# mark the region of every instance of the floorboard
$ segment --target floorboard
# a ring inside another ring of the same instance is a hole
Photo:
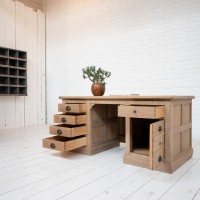
[[[42,138],[49,137],[48,129],[48,125],[40,125],[31,127],[3,130],[0,131],[0,200],[47,200],[54,200],[58,199],[65,200],[88,200],[92,199],[97,200],[152,200],[166,200],[170,199],[177,200],[200,200],[200,175],[199,171],[200,167],[200,136],[197,135],[193,136],[193,143],[194,153],[192,158],[172,174],[169,174],[124,164],[123,162],[124,144],[119,146],[92,156],[84,155],[72,152],[62,153],[55,151],[42,148]]]

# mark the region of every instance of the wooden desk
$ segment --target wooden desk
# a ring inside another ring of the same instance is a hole
[[[49,126],[50,134],[56,135],[54,137],[43,139],[43,147],[63,151],[67,151],[72,150],[89,155],[92,155],[105,150],[118,146],[124,135],[125,135],[126,148],[124,158],[125,163],[139,166],[155,170],[163,171],[169,173],[173,172],[190,158],[193,152],[192,145],[192,100],[195,96],[104,96],[100,97],[92,96],[60,96],[62,103],[58,105],[58,111],[63,113],[54,115],[54,121],[57,125]]]

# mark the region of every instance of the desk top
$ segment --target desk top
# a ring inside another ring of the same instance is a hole
[[[193,99],[196,97],[192,96],[178,96],[174,95],[164,96],[165,95],[157,96],[149,96],[131,95],[111,95],[109,96],[59,96],[59,99],[66,100],[132,100],[136,101],[143,100],[162,100],[167,101],[174,100],[189,99]]]

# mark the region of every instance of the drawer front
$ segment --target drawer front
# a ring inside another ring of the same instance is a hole
[[[73,125],[82,124],[86,123],[86,115],[70,115],[60,114],[56,114],[58,115],[54,115],[54,122],[57,123],[69,124]]]
[[[76,113],[82,113],[86,112],[86,104],[58,104],[58,111],[61,112]]]
[[[67,137],[73,137],[81,135],[83,135],[87,134],[86,126],[78,126],[62,125],[54,125],[49,127],[49,133],[55,135]]]
[[[152,151],[153,155],[158,151],[161,149],[164,149],[164,134],[163,134],[161,135],[160,135],[154,138],[153,141],[153,146]]]
[[[163,134],[165,133],[164,128],[165,130],[164,125],[164,120],[161,120],[156,122],[151,124],[150,126],[150,130],[152,130],[152,136],[153,138]]]
[[[62,137],[57,136],[53,137],[43,139],[43,147],[46,148],[60,151],[64,151],[65,149],[65,143],[64,145],[65,140],[64,139],[66,138]]]
[[[128,106],[120,105],[118,108],[118,116],[123,117],[141,118],[158,119],[164,117],[164,106]]]
[[[153,169],[155,169],[159,167],[159,164],[160,166],[163,162],[164,156],[164,149],[160,149],[153,157],[153,161],[152,159],[153,165]]]
[[[43,147],[46,148],[61,151],[68,151],[79,148],[80,147],[85,146],[87,141],[86,142],[86,137],[82,137],[80,136],[72,138],[67,138],[60,136],[56,136],[52,137],[43,139]]]

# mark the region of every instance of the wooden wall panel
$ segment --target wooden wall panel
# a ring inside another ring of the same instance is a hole
[[[21,3],[16,1],[16,49],[23,50],[24,50],[25,43],[24,38],[25,27],[24,26],[24,20],[25,16],[24,9],[24,4]],[[16,121],[16,127],[23,127],[24,125],[24,109],[25,97],[21,96],[16,96],[16,111],[15,115]]]
[[[33,9],[23,5],[24,4],[17,1],[7,0],[0,0],[0,22],[1,26],[0,39],[0,46],[4,46],[10,48],[15,48],[27,51],[27,60],[28,92],[28,96],[23,97],[17,96],[8,97],[0,96],[0,129],[21,127],[47,123],[46,122],[45,95],[45,15],[40,11],[33,11]]]
[[[38,60],[38,95],[39,93],[37,101],[38,103],[38,109],[37,107],[38,113],[38,122],[39,124],[43,124],[46,119],[46,115],[45,110],[46,112],[45,95],[46,97],[45,90],[45,66],[44,68],[45,64],[45,15],[39,10],[37,11],[38,15],[37,19],[38,25],[38,34],[37,32],[38,38],[38,43],[37,41],[38,47],[38,56],[37,54]]]
[[[15,3],[16,2],[8,0],[10,1],[6,1],[6,9],[5,7],[6,13],[5,17],[6,25],[6,44],[5,42],[6,47],[13,48],[15,48],[15,10]],[[10,97],[6,97],[6,127],[13,128],[14,128],[16,124],[15,119],[16,109],[16,97],[12,96]]]
[[[34,44],[37,42],[35,37],[37,37],[36,26],[37,17],[35,13],[34,12],[33,13],[31,8],[26,7],[25,11],[26,15],[25,23],[26,29],[25,38],[25,42],[26,46],[25,47],[27,50],[30,60],[28,60],[28,69],[27,73],[28,81],[28,95],[26,99],[25,100],[25,125],[27,126],[36,124],[36,118],[37,106],[35,100],[36,96],[35,98],[37,87],[37,76],[35,71],[37,70],[37,66],[36,57],[35,55],[37,50],[37,46]]]
[[[6,44],[6,23],[5,19],[6,7],[6,0],[1,0],[0,5],[0,22],[1,26],[0,37],[0,44],[1,46],[5,46]],[[6,115],[5,108],[6,97],[2,96],[0,96],[0,128],[2,129],[6,127],[6,118],[5,113]]]

